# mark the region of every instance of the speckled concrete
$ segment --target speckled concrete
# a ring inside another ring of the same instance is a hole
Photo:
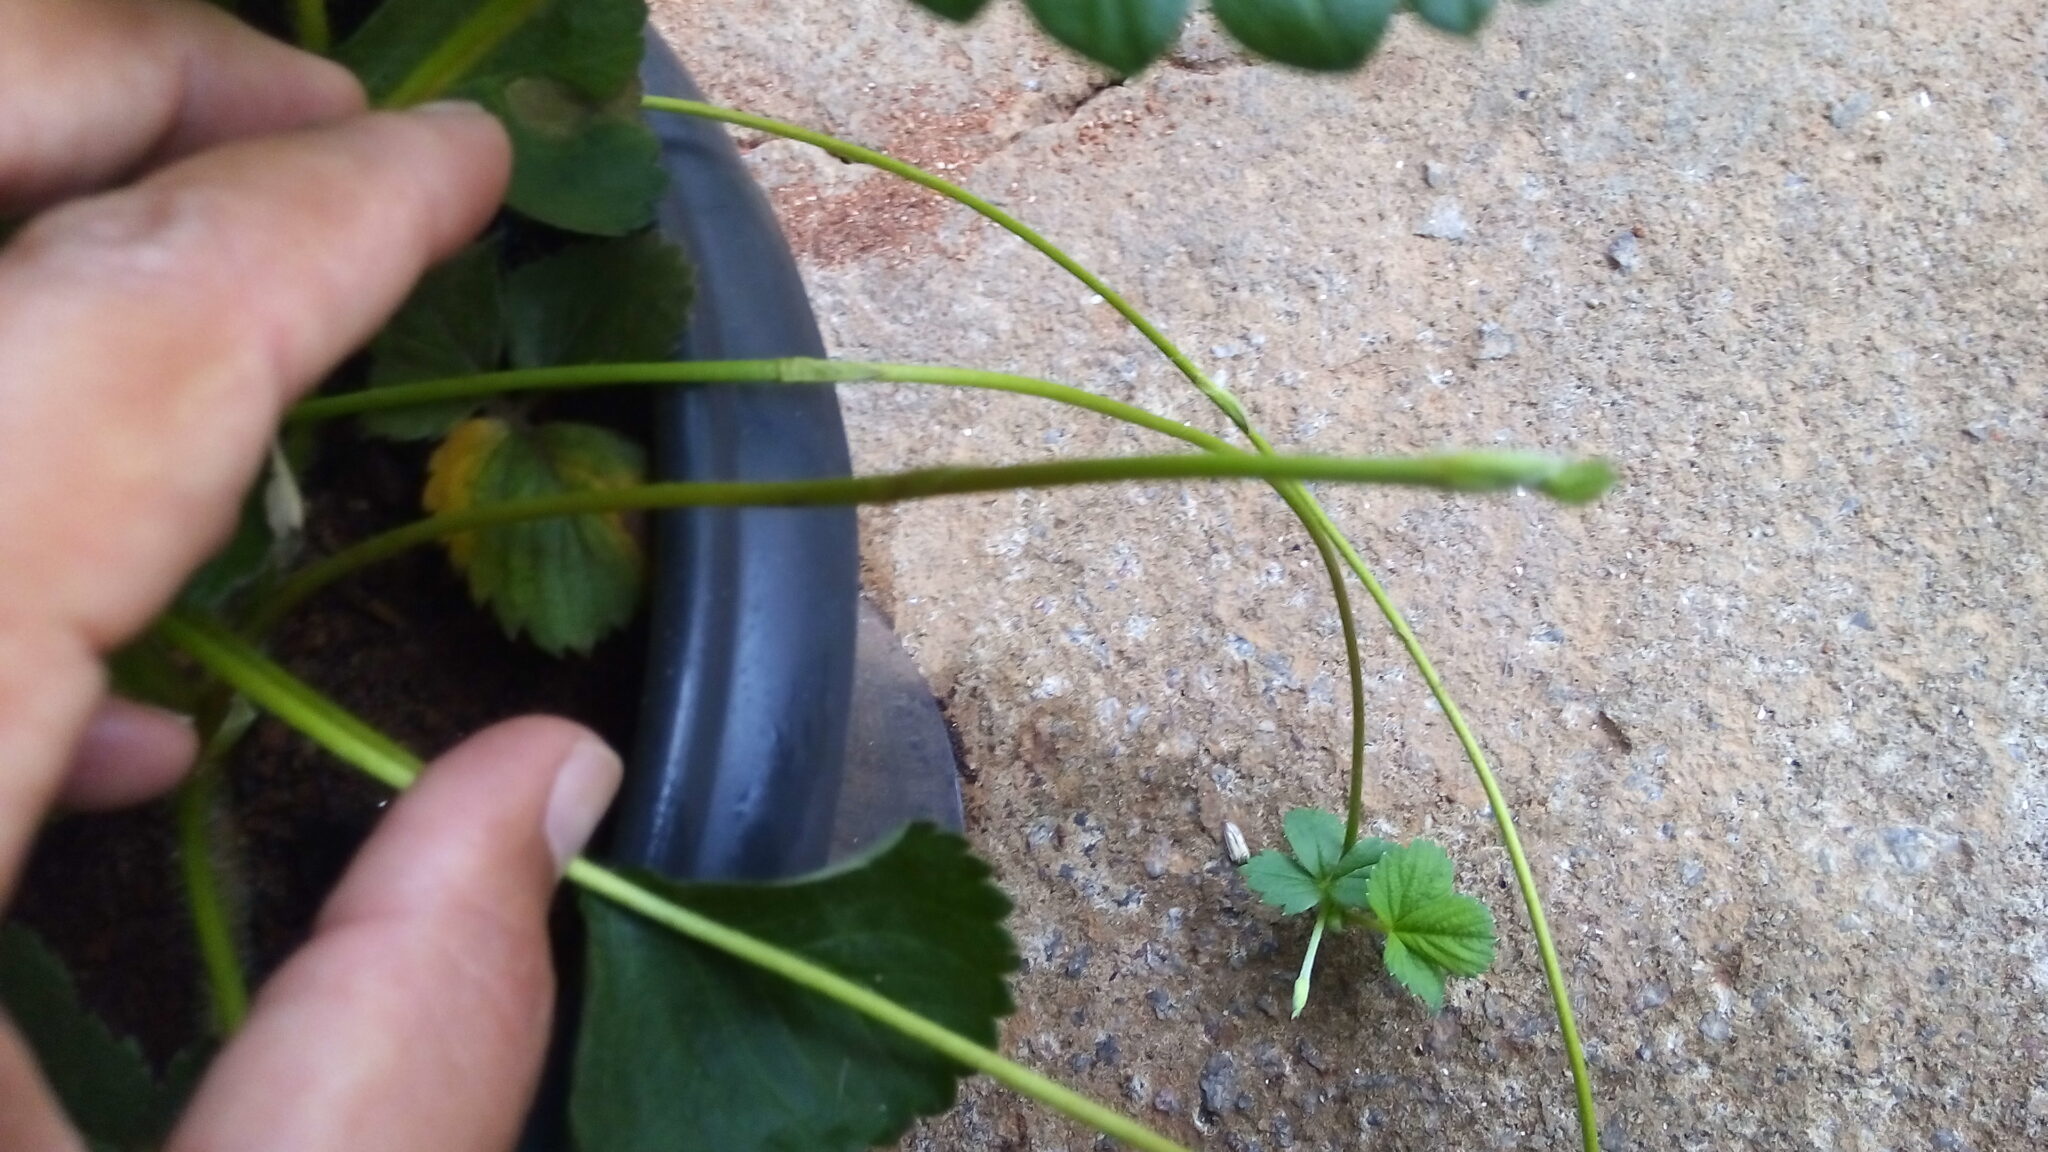
[[[1404,602],[1499,764],[1547,895],[1591,1050],[1609,1148],[2019,1149],[2048,1138],[2048,660],[2043,551],[2048,542],[2048,16],[2013,0],[1621,3],[1580,0],[1506,10],[1476,48],[1404,26],[1362,76],[1332,82],[1249,63],[1199,26],[1167,67],[1115,88],[1045,44],[1008,8],[963,32],[888,0],[781,6],[768,22],[731,0],[660,4],[659,19],[716,98],[825,127],[939,167],[1037,222],[1224,374],[1276,439],[1314,451],[1373,451],[1503,443],[1609,454],[1626,480],[1599,506],[1332,490],[1329,503]],[[1269,843],[1287,807],[1339,802],[1345,717],[1335,618],[1311,553],[1275,498],[1252,486],[1153,486],[965,499],[868,515],[868,578],[963,732],[971,830],[1020,904],[1014,925],[1029,960],[1009,1049],[1187,1140],[1222,1149],[1569,1147],[1570,1093],[1538,966],[1481,796],[1415,674],[1377,627],[1370,646],[1371,815],[1380,834],[1442,839],[1506,925],[1500,964],[1435,1018],[1395,996],[1357,940],[1338,941],[1302,1022],[1282,1008],[1305,928],[1257,908],[1220,858],[1222,819]],[[747,141],[788,222],[837,354],[964,364],[1053,376],[1216,427],[1204,404],[1090,295],[969,214],[783,142]],[[1140,435],[1015,398],[869,386],[844,397],[863,466],[1136,451]],[[912,1140],[919,1148],[1085,1148],[1093,1138],[982,1084]]]

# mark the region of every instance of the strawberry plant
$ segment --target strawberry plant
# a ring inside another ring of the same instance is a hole
[[[1270,485],[1303,522],[1330,576],[1351,674],[1351,756],[1343,814],[1304,808],[1284,820],[1290,852],[1265,851],[1242,865],[1245,882],[1283,914],[1313,917],[1293,1007],[1301,1013],[1324,935],[1373,934],[1388,972],[1434,1010],[1450,977],[1480,975],[1495,955],[1493,913],[1454,886],[1452,861],[1437,844],[1363,838],[1364,686],[1350,581],[1362,585],[1420,670],[1478,773],[1511,859],[1565,1035],[1586,1147],[1597,1147],[1586,1067],[1555,951],[1507,803],[1475,737],[1384,587],[1306,487],[1311,482],[1402,484],[1460,491],[1530,490],[1573,504],[1596,498],[1612,481],[1605,464],[1528,452],[1454,452],[1413,458],[1282,455],[1256,428],[1245,408],[1112,287],[1002,208],[937,176],[860,146],[738,110],[638,93],[641,0],[385,0],[376,6],[299,1],[245,11],[350,65],[377,102],[398,107],[449,97],[477,100],[505,122],[517,157],[506,212],[485,238],[429,275],[360,359],[288,415],[273,473],[250,496],[240,533],[118,667],[126,691],[197,714],[210,738],[178,811],[191,905],[219,1039],[238,1027],[248,994],[209,815],[223,757],[260,709],[386,786],[408,787],[421,762],[272,661],[263,643],[286,614],[343,578],[420,546],[440,545],[503,630],[555,653],[585,651],[632,616],[645,579],[637,515],[669,508],[888,502],[1012,488],[1145,480],[1255,479]],[[586,930],[584,1002],[569,1109],[576,1145],[591,1152],[683,1147],[857,1149],[896,1139],[916,1117],[945,1109],[961,1076],[978,1072],[1135,1148],[1176,1148],[1169,1139],[995,1051],[1017,950],[1002,926],[1009,903],[960,836],[915,824],[863,856],[806,878],[770,884],[699,884],[577,860],[568,867]],[[1118,311],[1220,409],[1236,441],[1083,389],[1026,376],[961,368],[798,359],[668,363],[689,306],[688,262],[648,228],[663,175],[643,114],[698,116],[809,143],[846,160],[876,166],[965,205],[1034,246]],[[553,406],[581,390],[634,386],[859,384],[873,380],[1007,391],[1082,409],[1175,439],[1196,452],[802,480],[648,483],[637,442],[612,427],[562,416]],[[162,1133],[198,1057],[159,1078],[86,1012],[57,962],[23,931],[0,932],[0,992],[95,1147],[148,1148]],[[418,490],[427,516],[315,556],[300,540],[294,472],[343,418],[371,436],[435,444]],[[1306,69],[1352,68],[1369,55],[1398,7],[1443,30],[1471,32],[1491,13],[1491,0],[1213,0],[1217,20],[1251,50]],[[1167,49],[1188,11],[1188,0],[1027,0],[1047,32],[1115,70],[1135,72]],[[973,17],[980,0],[920,0],[948,18]]]

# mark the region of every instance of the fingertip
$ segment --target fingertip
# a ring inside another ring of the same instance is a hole
[[[587,837],[617,783],[616,757],[588,730],[564,720],[531,716],[489,728],[443,756],[393,805],[323,910],[311,939],[262,990],[248,1023],[212,1069],[187,1115],[175,1147],[223,1152],[282,1148],[318,1152],[373,1148],[394,1152],[437,1152],[510,1147],[539,1071],[554,999],[546,913],[558,876],[558,853]]]
[[[453,153],[468,180],[486,191],[485,198],[493,212],[503,199],[512,173],[513,151],[510,136],[499,118],[475,102],[464,100],[444,100],[423,104],[394,114],[426,128],[441,138],[443,146]],[[482,224],[480,219],[475,226],[458,230],[470,235]]]
[[[61,805],[77,810],[97,810],[122,807],[153,799],[172,788],[190,768],[198,752],[198,738],[189,717],[113,696],[103,700],[84,731],[57,799]]]
[[[619,790],[622,778],[622,761],[616,752],[596,737],[586,735],[570,748],[556,774],[543,819],[543,831],[559,873],[584,850]]]
[[[398,799],[324,911],[323,921],[419,910],[402,907],[417,900],[441,907],[482,904],[510,910],[545,910],[561,867],[583,847],[618,789],[619,758],[590,730],[559,717],[529,716],[500,723],[466,740],[431,764],[416,784]]]

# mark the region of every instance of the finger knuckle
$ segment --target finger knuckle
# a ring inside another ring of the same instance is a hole
[[[29,262],[52,274],[92,278],[103,287],[157,292],[167,287],[189,288],[195,279],[209,276],[216,265],[207,257],[217,252],[232,228],[231,211],[221,197],[200,186],[144,184],[121,191],[74,202],[49,211],[30,223],[15,239],[9,258]]]

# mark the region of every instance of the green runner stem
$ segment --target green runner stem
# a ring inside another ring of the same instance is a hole
[[[1598,1125],[1590,1077],[1554,941],[1508,806],[1485,756],[1403,616],[1356,550],[1312,495],[1300,489],[1288,503],[1302,514],[1305,530],[1334,544],[1372,597],[1426,682],[1457,736],[1489,800],[1504,848],[1508,853],[1537,943],[1573,1075],[1578,1117],[1585,1152],[1599,1151]],[[868,148],[786,122],[695,101],[646,96],[643,106],[727,123],[810,144],[833,155],[890,172],[967,207],[1031,245],[1096,293],[1143,335],[1231,420],[1263,453],[1273,451],[1253,427],[1240,401],[1200,369],[1181,349],[1109,285],[1045,237],[985,199],[931,173]],[[1346,844],[1355,842],[1362,797],[1362,760],[1354,759]],[[1350,654],[1355,690],[1362,690],[1355,648]],[[1362,740],[1358,708],[1354,708],[1355,740]]]

